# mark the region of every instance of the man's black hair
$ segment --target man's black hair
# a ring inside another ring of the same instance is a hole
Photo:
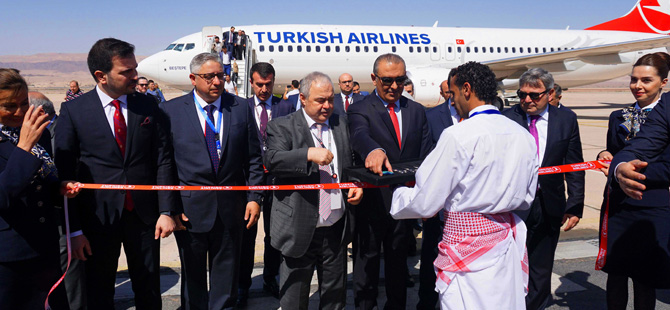
[[[292,80],[291,85],[294,86],[292,87],[297,89],[298,87],[299,89],[300,83],[298,80]]]
[[[92,47],[88,54],[87,61],[90,73],[92,74],[97,83],[97,79],[94,74],[97,70],[108,74],[112,69],[113,65],[112,62],[112,58],[115,57],[125,58],[134,56],[134,45],[114,38],[105,38],[97,41]]]
[[[253,79],[253,75],[254,73],[258,73],[261,78],[266,78],[270,75],[272,75],[274,80],[275,72],[274,67],[270,64],[266,62],[259,62],[254,64],[251,68],[250,73],[250,78]]]
[[[459,66],[451,71],[455,74],[449,74],[450,78],[455,77],[453,80],[454,85],[460,89],[467,81],[470,85],[472,91],[477,98],[488,104],[492,104],[496,100],[497,94],[497,83],[493,71],[488,66],[472,61]]]

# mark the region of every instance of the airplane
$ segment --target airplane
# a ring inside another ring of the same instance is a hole
[[[253,95],[247,77],[248,70],[255,62],[268,62],[274,66],[276,73],[274,93],[283,94],[285,86],[313,71],[325,72],[335,82],[343,72],[350,73],[360,84],[362,90],[371,91],[374,87],[370,76],[374,60],[381,54],[392,53],[400,55],[406,62],[407,74],[414,84],[415,100],[425,105],[434,105],[440,103],[439,84],[447,78],[450,69],[469,61],[477,61],[488,65],[495,72],[501,91],[518,89],[518,77],[529,68],[541,67],[551,72],[558,84],[565,88],[591,84],[616,78],[630,73],[632,64],[641,56],[648,53],[670,51],[670,0],[639,0],[630,12],[622,17],[581,30],[470,28],[437,27],[437,22],[431,27],[323,25],[261,25],[239,26],[247,35],[246,59],[238,61],[239,71],[238,87],[241,96],[247,97]],[[201,31],[177,39],[164,50],[152,55],[140,62],[137,69],[140,74],[186,92],[193,88],[188,77],[190,60],[197,54],[210,51],[214,36],[220,36],[228,29],[217,26],[204,26]]]

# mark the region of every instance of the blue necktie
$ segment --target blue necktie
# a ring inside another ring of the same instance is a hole
[[[219,138],[212,128],[205,122],[205,138],[213,168],[215,175],[218,171],[219,163],[219,158],[216,145],[216,142]],[[212,123],[212,124],[216,124],[214,119],[213,112],[216,108],[213,104],[209,104],[204,108],[207,112],[208,117]]]

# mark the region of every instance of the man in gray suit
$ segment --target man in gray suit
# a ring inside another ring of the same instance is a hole
[[[282,309],[307,309],[312,275],[315,267],[319,278],[320,309],[344,309],[346,302],[346,246],[349,242],[349,220],[347,204],[357,205],[362,197],[362,188],[345,191],[338,189],[330,190],[274,191],[270,232],[273,247],[280,250],[284,259],[280,271],[280,305]],[[333,114],[333,86],[328,76],[319,72],[312,72],[305,77],[300,86],[301,110],[284,117],[274,119],[267,125],[267,150],[264,155],[264,165],[275,178],[275,184],[294,184],[337,183],[344,179],[343,168],[352,165],[352,151],[350,147],[347,123],[343,115]]]

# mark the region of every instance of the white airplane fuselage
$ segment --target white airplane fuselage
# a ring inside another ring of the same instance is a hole
[[[417,101],[426,104],[434,104],[440,101],[438,85],[446,79],[450,69],[469,61],[486,62],[645,39],[661,37],[659,34],[619,31],[563,30],[468,28],[316,25],[256,25],[236,27],[245,30],[251,44],[254,62],[270,62],[276,70],[275,93],[282,93],[291,80],[299,80],[309,72],[320,71],[330,76],[335,84],[342,73],[349,73],[360,83],[363,90],[373,90],[371,76],[374,60],[380,55],[386,53],[396,53],[405,59],[409,78],[415,83],[415,94]],[[552,73],[557,83],[564,87],[580,86],[613,79],[630,73],[632,64],[643,54],[666,50],[664,47],[610,55],[579,58],[541,65]],[[176,46],[183,44],[181,51],[173,49],[161,51],[143,60],[137,69],[141,74],[187,92],[192,86],[188,77],[190,60],[196,55],[209,50],[208,38],[213,37],[215,31],[210,34],[199,32],[183,37],[173,42]],[[499,81],[504,89],[517,89],[517,76]],[[529,61],[527,68],[538,66]],[[215,34],[220,37],[225,28]]]

